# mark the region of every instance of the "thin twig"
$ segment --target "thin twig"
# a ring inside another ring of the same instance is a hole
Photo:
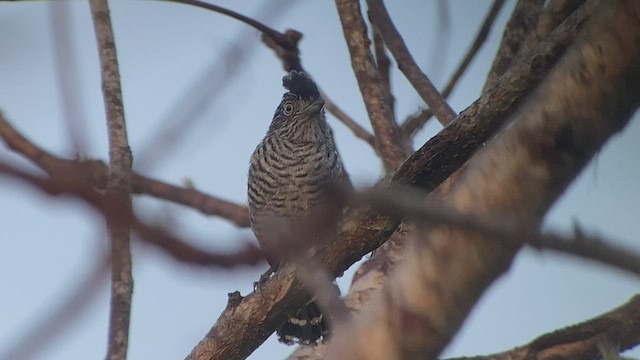
[[[214,11],[228,16],[238,20],[254,28],[272,39],[272,40],[280,43],[286,47],[289,42],[281,33],[269,27],[258,21],[228,9],[212,4],[196,0],[158,0],[161,1],[179,3],[198,7]]]
[[[112,266],[109,340],[107,360],[125,360],[127,356],[132,295],[133,291],[132,262],[130,244],[130,236],[132,212],[131,194],[132,184],[132,157],[128,142],[116,50],[107,0],[91,0],[90,4],[97,42],[101,68],[103,99],[106,109],[109,146],[109,174],[105,196],[111,208],[106,214],[111,248],[111,262]]]
[[[403,73],[416,90],[422,99],[429,105],[436,117],[443,125],[447,125],[455,118],[456,114],[425,74],[421,71],[392,21],[382,0],[367,0],[369,11],[369,17],[382,36],[387,46],[396,60],[398,67]]]
[[[391,62],[386,52],[384,42],[377,28],[372,28],[373,45],[376,65],[379,73],[382,85],[386,92],[388,105],[392,113],[394,112],[394,107],[395,99],[392,92],[391,85],[391,75],[390,68]]]
[[[197,241],[187,241],[172,234],[162,225],[147,225],[133,214],[131,216],[132,231],[143,241],[159,248],[176,260],[184,263],[214,268],[229,268],[242,265],[255,265],[263,262],[264,256],[261,250],[250,242],[246,242],[245,246],[234,253],[225,254],[203,250],[189,244]],[[51,178],[45,178],[27,173],[0,162],[0,175],[14,178],[26,183],[51,196],[70,195],[82,200],[96,210],[101,215],[106,217],[113,207],[101,192],[97,191],[90,183],[73,177],[69,178],[62,176]]]
[[[456,69],[442,92],[442,96],[447,99],[470,64],[484,44],[494,24],[497,17],[506,0],[494,0],[493,4],[485,18],[479,31],[477,32],[476,37],[467,52],[465,56]],[[407,136],[412,137],[418,130],[422,128],[434,113],[429,109],[424,109],[417,114],[410,117],[401,125],[403,131]]]
[[[406,157],[399,130],[392,112],[388,105],[386,94],[376,66],[373,62],[373,56],[369,48],[370,41],[367,35],[367,29],[361,12],[360,3],[356,0],[335,0],[338,10],[346,42],[350,53],[352,66],[372,125],[376,139],[376,147],[388,172],[395,169]]]

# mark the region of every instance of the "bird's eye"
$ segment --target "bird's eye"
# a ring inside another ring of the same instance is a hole
[[[294,105],[290,102],[286,102],[283,106],[283,113],[288,116],[293,114],[294,110]]]

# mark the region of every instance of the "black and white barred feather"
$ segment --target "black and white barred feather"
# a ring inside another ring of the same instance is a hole
[[[283,80],[283,84],[289,91],[284,94],[265,137],[256,148],[251,158],[248,182],[248,203],[251,226],[272,267],[276,268],[290,257],[316,244],[318,234],[325,230],[341,214],[342,206],[331,197],[331,187],[350,184],[334,142],[333,134],[324,116],[324,102],[314,82],[303,72],[291,71]],[[290,314],[289,318],[278,331],[281,341],[287,343],[316,343],[328,334],[327,323],[314,303],[309,303],[305,307]]]

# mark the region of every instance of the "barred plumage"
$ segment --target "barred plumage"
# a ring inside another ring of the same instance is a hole
[[[295,256],[296,252],[308,249],[318,241],[318,234],[330,227],[341,214],[342,205],[330,195],[332,185],[347,185],[349,181],[336,148],[331,130],[326,122],[323,109],[324,102],[312,80],[302,72],[293,71],[283,78],[283,85],[290,91],[285,93],[265,137],[255,150],[251,158],[248,183],[248,201],[251,226],[271,265],[275,269],[290,256]],[[278,332],[281,341],[286,343],[318,341],[326,333],[326,323],[313,303],[308,305],[289,319]]]

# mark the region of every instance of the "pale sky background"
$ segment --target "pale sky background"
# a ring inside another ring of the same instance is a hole
[[[190,178],[198,189],[240,203],[245,203],[248,159],[265,132],[282,95],[281,78],[284,74],[278,59],[259,41],[259,33],[228,17],[193,7],[149,1],[119,0],[111,4],[123,85],[125,109],[136,169],[148,175],[177,185]],[[67,14],[73,54],[66,54],[65,68],[79,77],[79,89],[70,95],[79,115],[86,157],[107,160],[106,132],[95,41],[87,3],[83,1],[0,3],[0,110],[24,135],[54,154],[74,157],[67,130],[54,53],[52,8]],[[0,355],[50,313],[86,275],[106,241],[103,221],[80,202],[64,198],[49,198],[12,180],[0,179]],[[567,256],[524,249],[517,258],[510,272],[490,288],[444,355],[453,356],[489,354],[526,343],[541,334],[578,322],[621,305],[640,289],[640,279],[623,272]],[[134,292],[129,359],[183,359],[213,325],[227,302],[227,293],[237,290],[246,295],[265,266],[222,271],[185,266],[151,247],[137,243],[134,247]],[[637,161],[640,126],[637,115],[624,132],[611,141],[551,211],[545,226],[567,233],[575,221],[585,229],[640,251],[636,238],[640,232],[640,172]],[[367,117],[351,66],[333,1],[280,1],[268,17],[260,8],[262,1],[219,1],[215,3],[259,19],[277,30],[293,28],[305,34],[301,46],[303,64],[333,100],[368,129]],[[450,19],[442,16],[435,1],[388,1],[389,11],[418,62],[439,87],[446,81],[474,36],[492,1],[449,0]],[[135,197],[135,207],[143,218],[159,221],[171,217],[173,229],[211,249],[232,249],[251,233],[192,210],[146,197]],[[35,359],[103,359],[107,341],[108,293],[106,282],[96,300]],[[382,171],[370,148],[329,115],[345,165],[357,186],[373,185]],[[449,101],[456,111],[462,111],[478,96],[514,1],[508,2],[489,40]],[[195,98],[184,94],[199,80],[208,85],[205,108],[174,149],[163,147],[158,135],[168,120],[183,116]],[[399,120],[416,111],[423,103],[397,71],[392,78]],[[249,358],[274,359],[286,357],[294,348],[279,344],[273,336]],[[2,145],[0,159],[34,171],[34,167]],[[440,129],[434,123],[418,134],[415,143],[417,148]],[[228,51],[247,52],[247,61],[227,58]],[[339,281],[343,290],[347,289],[354,267]],[[144,151],[151,151],[154,164],[145,160]],[[628,354],[640,357],[640,348]]]

